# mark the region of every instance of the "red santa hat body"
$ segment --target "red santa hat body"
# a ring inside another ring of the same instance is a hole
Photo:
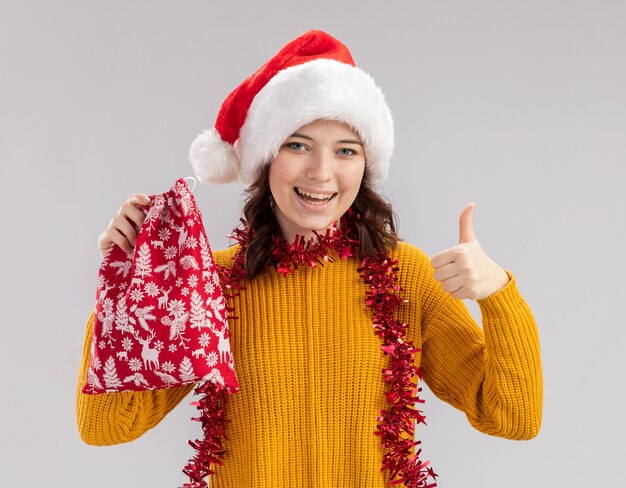
[[[356,66],[346,46],[323,31],[313,30],[304,33],[287,44],[273,57],[228,95],[220,108],[214,127],[203,131],[192,143],[189,154],[194,171],[200,181],[207,184],[238,182],[251,185],[258,177],[262,168],[274,158],[285,139],[302,126],[318,119],[335,120],[347,123],[355,130],[363,142],[370,183],[379,185],[386,178],[394,145],[393,120],[383,94],[371,76]]]

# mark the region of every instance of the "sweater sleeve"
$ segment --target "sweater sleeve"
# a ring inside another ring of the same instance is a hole
[[[425,382],[436,396],[465,413],[472,426],[486,434],[513,439],[531,439],[539,433],[542,415],[543,385],[538,332],[533,314],[518,289],[515,277],[509,270],[505,270],[510,279],[503,289],[478,302],[482,316],[482,329],[474,320],[462,300],[451,297],[434,278],[428,258],[424,253],[426,271],[421,275],[425,277],[422,289],[422,349],[421,366]]]
[[[85,443],[93,445],[112,445],[131,441],[139,437],[155,426],[194,388],[194,384],[150,391],[117,392],[92,395],[82,393],[82,389],[85,383],[90,361],[90,354],[94,317],[94,311],[92,311],[87,323],[76,393],[76,417],[78,429],[81,437]]]

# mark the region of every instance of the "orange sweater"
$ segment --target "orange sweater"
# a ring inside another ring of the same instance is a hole
[[[317,269],[302,268],[284,277],[272,269],[253,280],[233,302],[238,319],[231,326],[231,346],[241,390],[226,399],[226,435],[224,464],[210,478],[210,488],[347,487],[386,488],[389,471],[380,472],[384,452],[375,433],[379,411],[386,405],[385,386],[381,372],[388,364],[380,348],[381,339],[373,333],[371,312],[365,305],[366,286],[357,272],[358,260],[335,261]],[[503,289],[480,301],[483,330],[476,324],[462,300],[452,298],[434,278],[429,256],[413,245],[400,242],[392,257],[399,259],[398,279],[408,302],[400,307],[397,318],[408,324],[407,338],[423,350],[416,357],[416,365],[421,366],[426,384],[440,398],[464,412],[472,426],[487,434],[514,439],[531,439],[540,429],[542,409],[542,376],[537,328],[531,310],[519,292],[513,275],[507,270],[510,280]],[[193,389],[193,385],[161,390],[87,395],[81,392],[88,368],[93,320],[93,311],[88,321],[77,389],[77,422],[81,438],[88,444],[107,445],[131,441],[155,426]],[[215,261],[228,266],[237,246],[214,253]]]

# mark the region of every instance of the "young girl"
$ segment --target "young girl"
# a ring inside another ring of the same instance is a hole
[[[383,95],[370,76],[356,67],[346,46],[322,31],[309,31],[290,42],[225,99],[213,128],[198,135],[189,153],[197,177],[204,183],[242,182],[248,189],[236,245],[214,253],[215,261],[244,285],[238,296],[229,296],[231,344],[240,391],[225,398],[226,438],[223,465],[216,465],[210,479],[211,488],[328,487],[387,487],[394,479],[410,487],[434,487],[435,471],[420,458],[421,448],[414,441],[414,425],[425,419],[415,407],[420,377],[439,398],[464,412],[472,426],[487,434],[514,439],[530,439],[538,434],[542,409],[542,376],[536,323],[509,270],[503,270],[485,254],[472,232],[472,204],[461,214],[461,244],[429,258],[421,249],[398,239],[392,207],[375,190],[387,175],[393,148],[393,122]],[[93,315],[88,320],[77,397],[77,421],[82,439],[89,444],[107,445],[131,441],[155,426],[193,389],[193,385],[149,391],[86,395],[80,392],[89,365]],[[98,240],[103,256],[113,243],[130,253],[145,214],[139,208],[149,202],[146,194],[131,194]],[[463,297],[478,301],[482,314],[482,330],[462,302]]]

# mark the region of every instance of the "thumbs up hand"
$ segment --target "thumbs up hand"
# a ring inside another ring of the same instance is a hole
[[[468,298],[474,300],[482,300],[502,289],[510,280],[506,272],[485,253],[475,236],[472,221],[475,204],[470,202],[461,213],[459,223],[459,244],[453,247],[438,253],[432,257],[431,262],[434,269],[434,278],[442,284],[442,288],[454,298],[461,299]]]

